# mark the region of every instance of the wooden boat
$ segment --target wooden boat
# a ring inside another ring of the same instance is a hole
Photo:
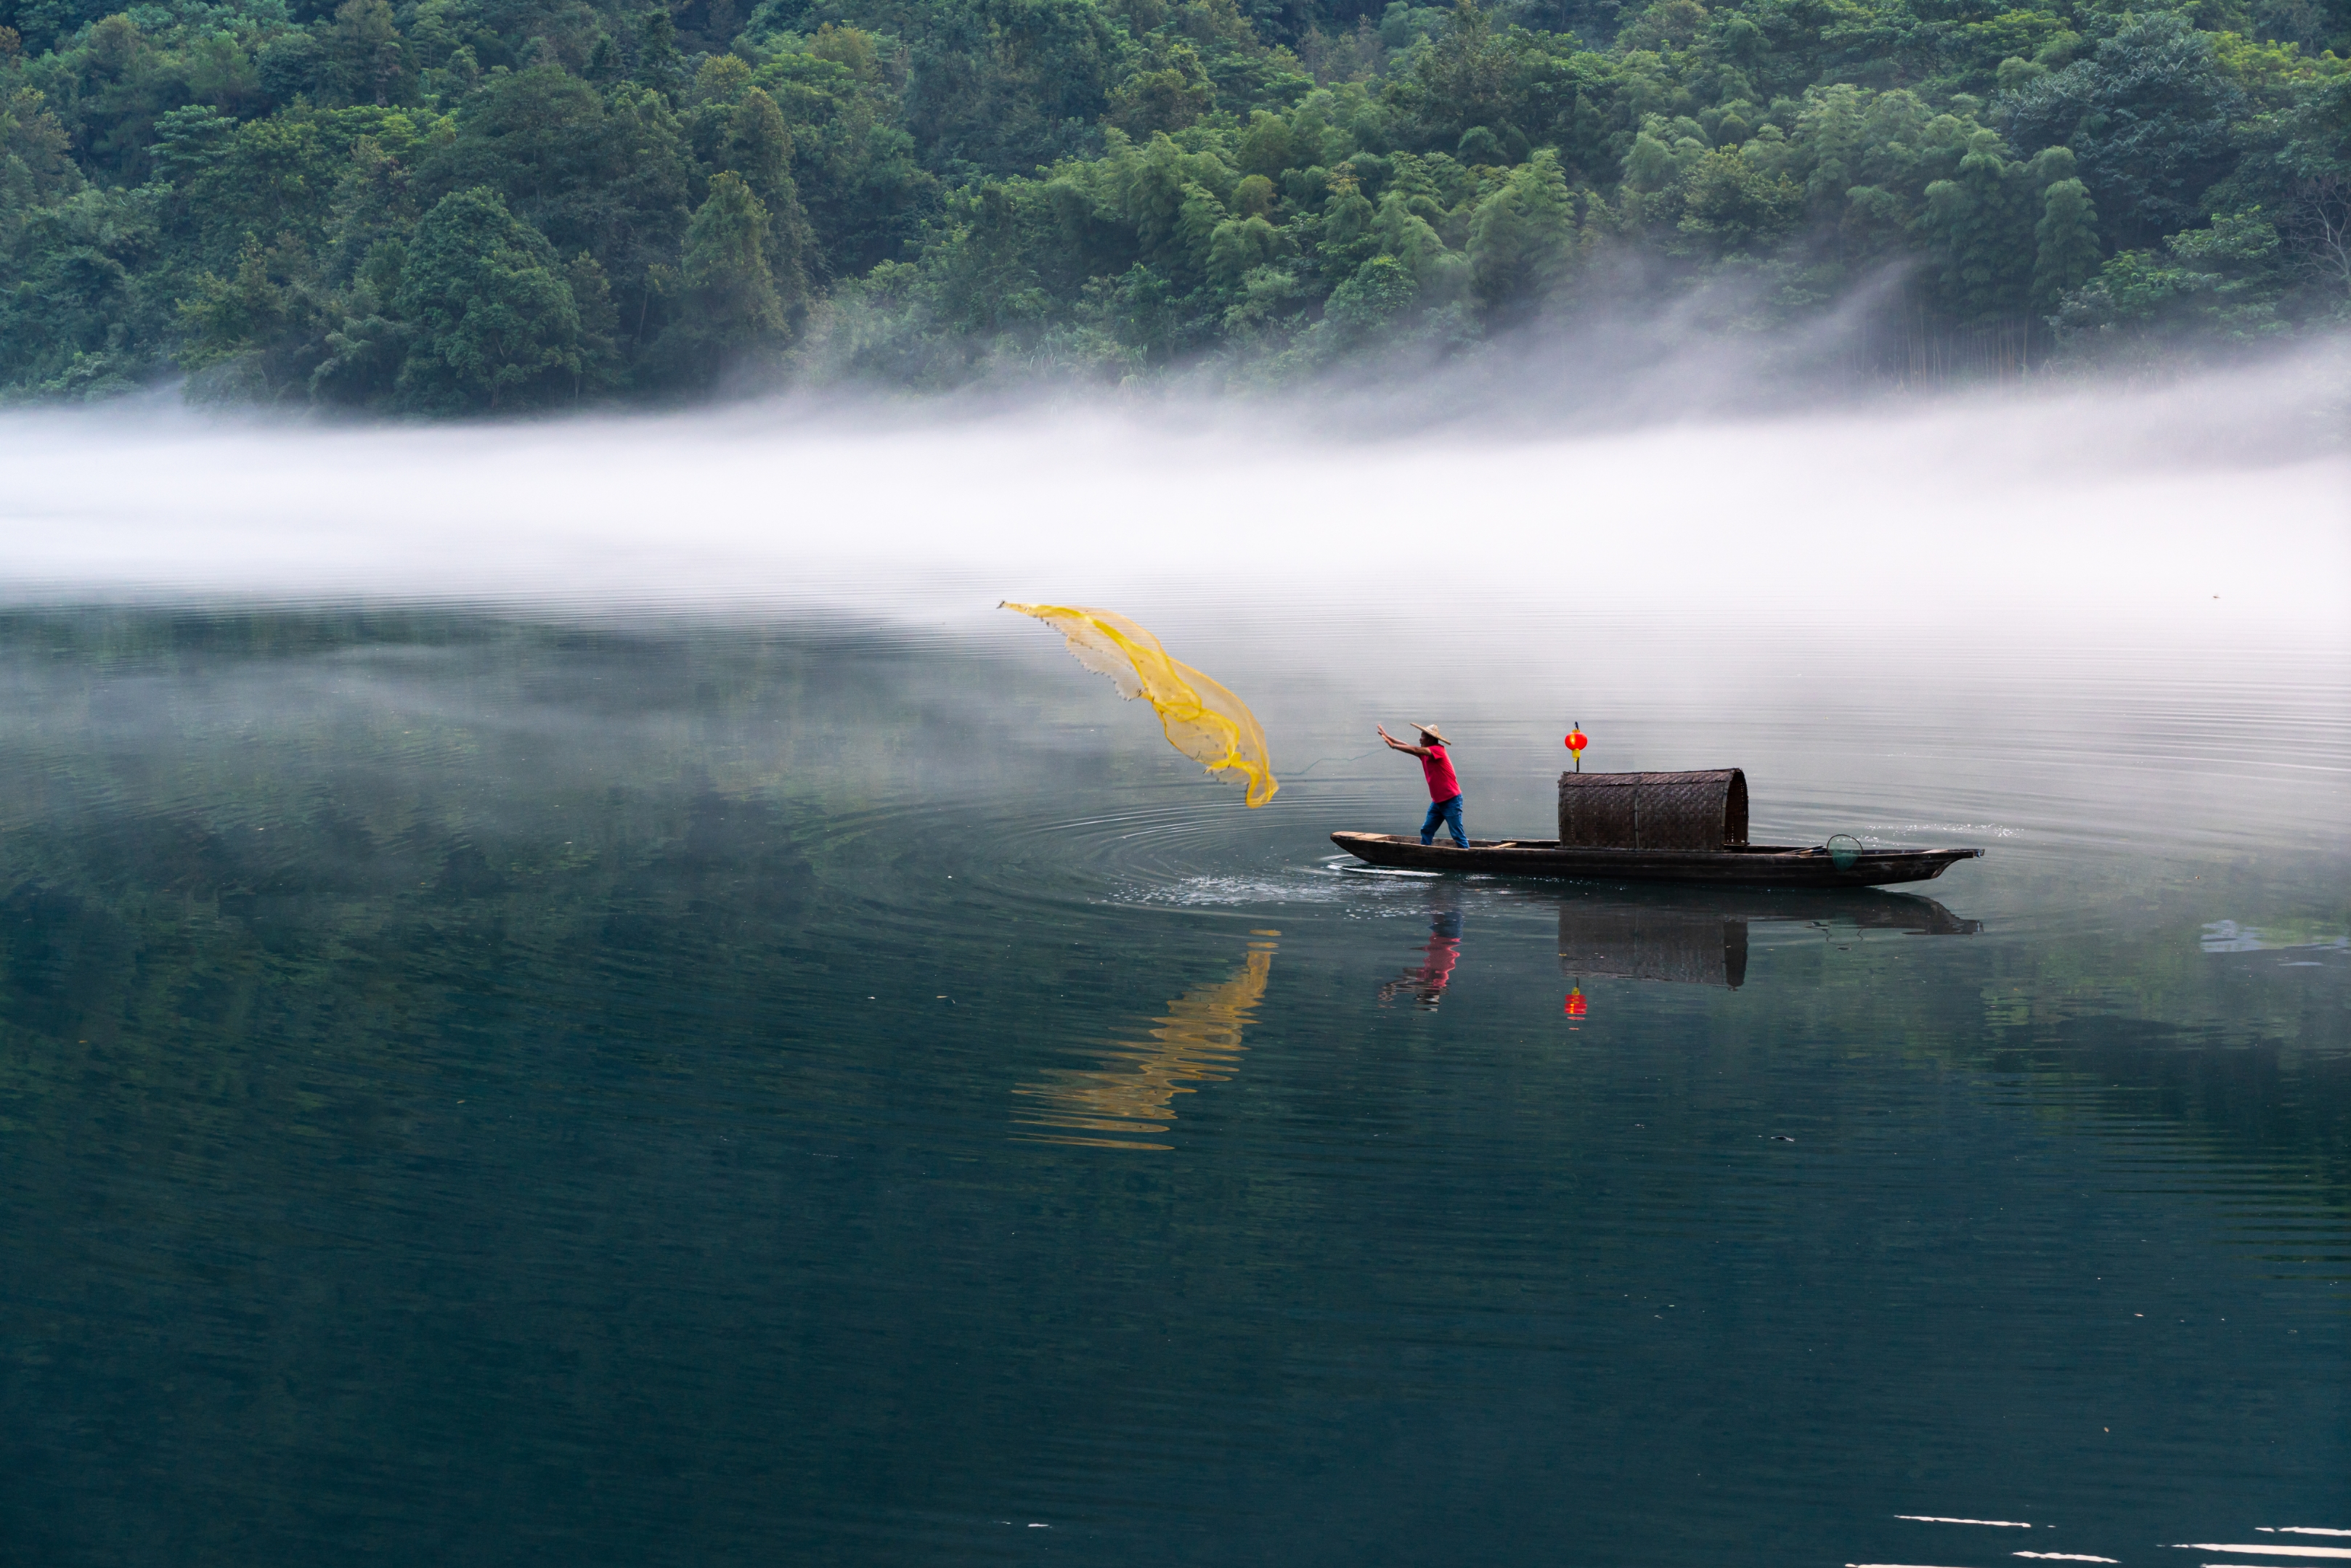
[[[1473,840],[1466,850],[1444,841],[1424,846],[1416,836],[1336,831],[1330,836],[1336,846],[1374,865],[1401,869],[1570,879],[1693,883],[1790,888],[1866,887],[1933,880],[1956,862],[1980,857],[1981,848],[1833,851],[1829,848],[1748,844],[1748,798],[1743,771],[1733,768],[1686,773],[1562,774],[1558,839]]]

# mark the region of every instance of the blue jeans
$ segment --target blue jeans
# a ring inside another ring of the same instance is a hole
[[[1468,841],[1463,826],[1463,796],[1458,794],[1445,800],[1432,803],[1421,829],[1420,841],[1425,845],[1432,842],[1433,837],[1440,822],[1448,828],[1454,845],[1458,848],[1468,848]]]

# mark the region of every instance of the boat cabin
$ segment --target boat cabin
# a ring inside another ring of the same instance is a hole
[[[1742,769],[1729,769],[1683,772],[1561,773],[1558,796],[1558,838],[1561,848],[1664,850],[1710,852],[1747,847],[1750,800]]]

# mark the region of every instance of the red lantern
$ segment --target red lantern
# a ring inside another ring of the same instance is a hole
[[[1576,763],[1576,770],[1580,772],[1581,757],[1588,743],[1588,737],[1582,732],[1579,724],[1572,726],[1570,733],[1564,737],[1564,744],[1573,756]]]
[[[1564,1016],[1581,1019],[1586,1016],[1587,1001],[1578,986],[1574,986],[1565,999],[1563,1009]]]

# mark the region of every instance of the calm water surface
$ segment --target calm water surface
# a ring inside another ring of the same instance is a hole
[[[664,623],[420,611],[16,611],[0,629],[0,1554],[16,1563],[485,1563],[2011,1564],[2034,1552],[2140,1565],[2324,1562],[2351,1522],[2351,674],[2344,645],[1856,642],[1598,625],[1519,667],[1332,606],[1310,627],[1146,613],[1175,647],[1259,705],[1285,788],[1250,813],[1031,623],[977,610],[920,629],[803,617]],[[1990,854],[1904,896],[1723,895],[1367,873],[1332,857],[1328,831],[1416,825],[1418,770],[1374,749],[1371,725],[1426,718],[1454,730],[1475,833],[1542,832],[1566,723],[1595,736],[1589,767],[1746,767],[1761,837],[1983,843]]]

